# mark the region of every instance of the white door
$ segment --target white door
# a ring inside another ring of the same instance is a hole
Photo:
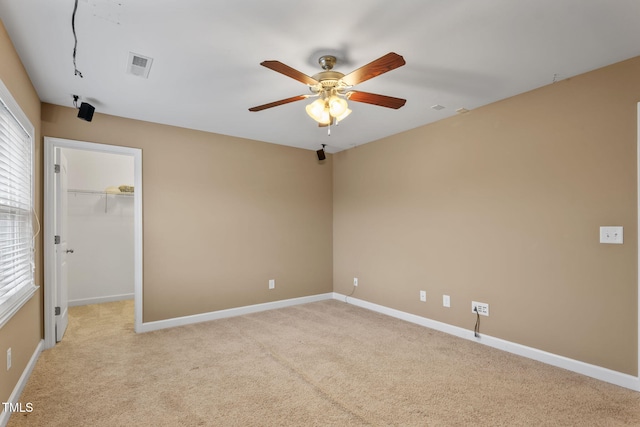
[[[55,148],[55,162],[56,165],[54,198],[55,232],[56,239],[55,250],[55,293],[56,313],[55,318],[56,342],[61,341],[67,327],[68,321],[68,275],[67,254],[74,251],[68,248],[67,239],[67,161],[60,148]]]

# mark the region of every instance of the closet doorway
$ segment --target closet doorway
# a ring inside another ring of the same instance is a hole
[[[133,160],[131,156],[65,148],[60,150],[67,163],[67,225],[68,307],[116,301],[134,298],[133,205],[134,188]]]
[[[44,209],[45,281],[44,293],[45,347],[50,349],[61,338],[59,332],[60,314],[56,314],[60,296],[66,296],[62,307],[107,302],[134,298],[134,328],[138,332],[142,317],[142,198],[141,150],[131,148],[45,137],[45,205]],[[59,222],[56,206],[66,197],[66,230],[68,275],[61,275],[56,272],[60,269],[58,251],[56,226]],[[63,154],[67,161],[67,190],[63,196],[56,189],[56,152]]]

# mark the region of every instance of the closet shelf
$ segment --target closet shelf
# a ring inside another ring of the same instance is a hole
[[[133,192],[129,193],[124,192],[116,193],[108,192],[104,191],[90,190],[69,189],[66,191],[70,194],[86,194],[103,195],[116,196],[133,197],[134,193]]]

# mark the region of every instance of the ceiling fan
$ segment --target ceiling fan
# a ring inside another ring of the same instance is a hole
[[[318,62],[324,70],[311,77],[280,62],[273,60],[263,61],[260,65],[285,75],[306,84],[310,90],[311,94],[304,94],[249,108],[253,112],[259,111],[312,97],[319,98],[306,106],[306,111],[311,118],[318,122],[320,126],[330,126],[336,124],[348,116],[351,112],[348,106],[347,100],[396,109],[400,108],[407,103],[405,99],[398,98],[366,92],[351,90],[352,87],[360,83],[405,65],[405,59],[393,51],[346,75],[333,69],[337,57],[329,55],[321,56]]]

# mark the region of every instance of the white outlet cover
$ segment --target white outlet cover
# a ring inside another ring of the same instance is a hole
[[[421,290],[419,294],[420,296],[420,301],[425,302],[426,302],[426,291]]]
[[[275,279],[270,279],[269,282],[269,289],[274,289],[275,287]]]
[[[450,296],[448,295],[443,295],[443,306],[446,307],[450,307]]]
[[[600,243],[609,244],[623,244],[623,226],[600,226]]]

